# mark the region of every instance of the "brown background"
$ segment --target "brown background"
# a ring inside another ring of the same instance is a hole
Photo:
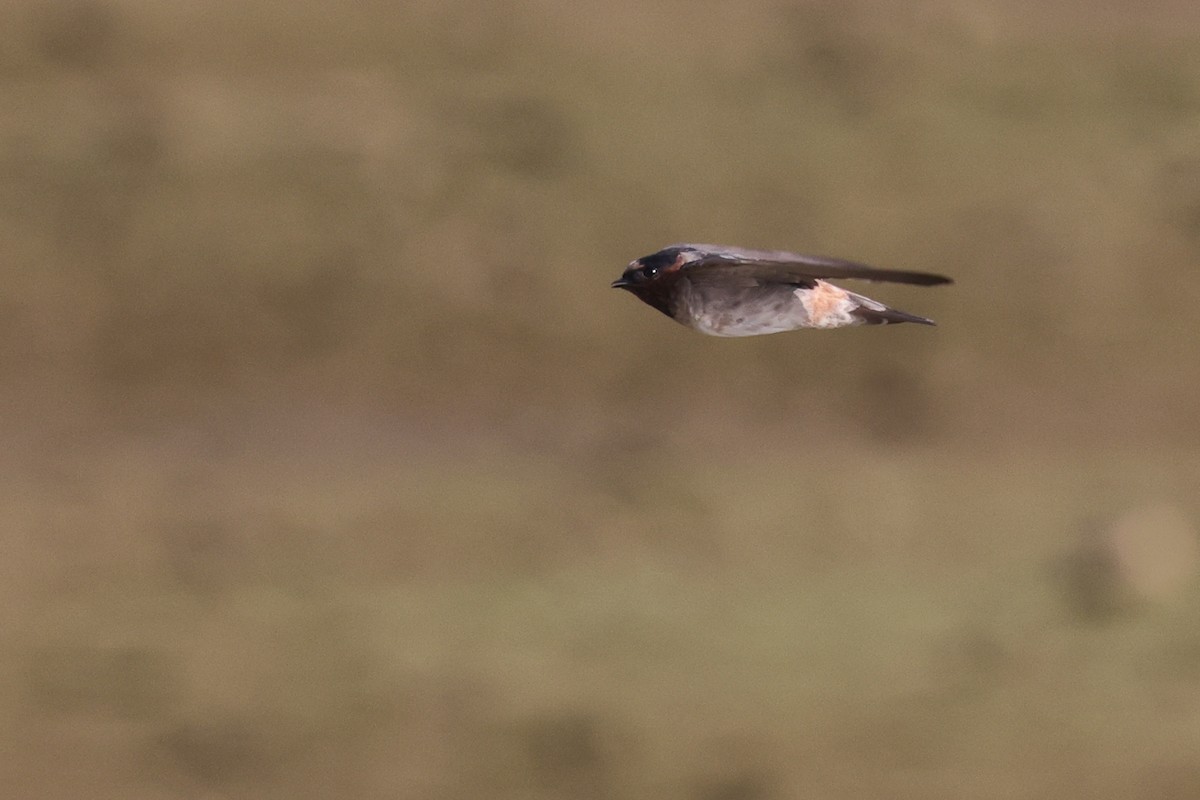
[[[1189,2],[673,2],[154,2],[12,2],[0,9],[0,493],[0,785],[9,797],[667,798],[1191,798],[1200,796],[1199,505],[1200,5]],[[874,287],[872,295],[941,322],[937,329],[909,326],[725,340],[697,336],[607,286],[631,258],[683,240],[795,249],[955,275],[953,288]]]

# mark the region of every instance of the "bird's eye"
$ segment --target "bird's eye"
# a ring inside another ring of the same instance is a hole
[[[659,271],[659,267],[654,265],[648,265],[641,268],[642,277],[645,279],[650,279],[656,276]]]

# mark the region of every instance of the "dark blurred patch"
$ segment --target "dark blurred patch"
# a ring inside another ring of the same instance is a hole
[[[120,384],[133,384],[170,378],[186,384],[220,385],[229,381],[239,340],[235,326],[225,319],[221,309],[211,307],[215,298],[175,296],[147,302],[132,298],[123,298],[113,305],[98,327],[89,361],[102,379]]]
[[[3,186],[3,194],[11,205],[13,215],[37,227],[48,227],[58,243],[68,246],[59,265],[67,270],[107,275],[130,267],[126,263],[129,231],[139,222],[146,193],[155,183],[166,147],[159,97],[153,92],[126,86],[90,87],[91,103],[102,103],[103,112],[92,110],[99,118],[82,117],[90,129],[83,137],[84,143],[72,159],[62,159],[53,152],[55,144],[30,143],[25,159],[12,163],[11,182]],[[72,112],[49,105],[45,113],[67,114]]]
[[[155,529],[171,577],[186,589],[204,595],[219,596],[221,592],[240,586],[270,586],[289,591],[304,591],[331,574],[341,574],[348,564],[357,563],[355,553],[348,553],[337,538],[337,533],[296,521],[287,516],[270,513],[227,513],[218,506],[209,510],[163,519]]]
[[[577,798],[583,800],[615,797],[612,756],[601,721],[594,715],[572,712],[530,719],[519,725],[519,736],[524,745],[528,775],[533,786],[551,796]]]
[[[897,363],[887,362],[872,365],[864,369],[846,410],[860,428],[868,433],[873,439],[883,442],[898,442],[914,440],[929,434],[933,425],[933,416],[930,399],[923,383],[922,373]]]
[[[972,200],[961,205],[943,229],[951,245],[939,263],[960,264],[962,270],[969,270],[970,284],[977,285],[990,279],[993,283],[986,288],[997,290],[1013,288],[1014,276],[1019,276],[1020,286],[1027,291],[1020,297],[1023,303],[1028,301],[1031,289],[1041,288],[1037,281],[1044,279],[1048,271],[1062,262],[1063,251],[1052,231],[1047,231],[1043,222],[1034,211],[1018,203],[1008,203],[998,200]],[[1017,304],[1007,304],[1004,311],[1011,314]],[[953,276],[962,282],[962,272]]]
[[[1200,109],[1200,88],[1198,88],[1193,64],[1166,51],[1156,51],[1151,58],[1141,51],[1101,63],[1106,70],[1110,70],[1109,85],[1112,95],[1109,107],[1122,108],[1128,125],[1158,134],[1164,122],[1189,122]]]
[[[240,560],[241,552],[228,520],[214,516],[206,517],[165,521],[160,528],[162,541],[171,572],[175,579],[192,591],[208,591],[216,589],[231,578],[231,565]]]
[[[668,446],[665,432],[660,428],[645,428],[634,418],[630,427],[610,431],[596,441],[589,450],[586,468],[590,479],[616,499],[625,503],[635,503],[667,482],[658,478],[663,467],[658,455]]]
[[[1167,672],[1174,677],[1191,682],[1200,682],[1200,632],[1189,627],[1186,631],[1180,633],[1169,640],[1163,650],[1163,664]]]
[[[42,4],[37,7],[34,29],[35,48],[50,62],[65,67],[80,69],[94,69],[101,66],[110,59],[117,39],[119,24],[116,10],[103,2],[55,2]]]
[[[443,571],[460,571],[464,568],[461,543],[454,536],[425,534],[438,526],[428,509],[414,509],[411,503],[397,503],[367,510],[348,523],[353,530],[357,546],[347,552],[346,558],[354,574],[369,580],[402,580]]]
[[[766,71],[774,80],[784,79],[801,86],[813,86],[842,111],[854,115],[865,115],[877,110],[889,93],[891,84],[902,77],[903,66],[884,42],[868,39],[854,22],[855,11],[852,6],[831,7],[812,5],[795,5],[780,11],[779,28],[783,35],[787,46],[764,51],[767,60]]]
[[[981,55],[978,69],[964,74],[957,86],[959,94],[956,103],[1007,126],[1034,123],[1077,115],[1088,100],[1087,96],[1071,83],[1070,75],[1075,66],[1072,53],[1021,41],[1002,49],[992,49]]]
[[[694,778],[689,781],[691,787],[686,796],[695,800],[766,800],[780,795],[773,769],[769,764],[770,744],[752,725],[748,729],[727,731],[706,741],[696,754],[700,760]]]
[[[1186,156],[1169,159],[1161,166],[1155,184],[1159,205],[1167,221],[1194,244],[1200,243],[1200,157]]]
[[[504,168],[533,177],[546,178],[559,174],[568,167],[573,150],[578,147],[578,135],[573,121],[565,111],[549,98],[533,95],[522,95],[483,102],[474,112],[471,125],[483,158]]]
[[[257,292],[263,310],[271,321],[279,345],[288,356],[312,357],[340,345],[350,327],[357,271],[356,254],[347,253],[330,257],[293,279],[276,281],[260,287]]]
[[[532,767],[541,784],[586,792],[592,795],[602,794],[608,765],[602,746],[598,720],[592,716],[581,714],[568,714],[562,716],[533,720],[525,724],[524,737]]]
[[[341,345],[353,326],[356,279],[352,256],[319,262],[309,270],[294,269],[286,276],[261,281],[258,286],[235,287],[223,282],[221,274],[201,275],[182,282],[167,277],[159,284],[140,285],[132,278],[114,281],[114,299],[97,328],[88,366],[100,378],[120,385],[174,381],[184,385],[218,386],[237,379],[242,372],[267,359],[273,367],[291,366],[298,360],[312,358]]]
[[[1054,564],[1052,572],[1058,583],[1064,604],[1073,618],[1081,622],[1092,624],[1109,623],[1128,610],[1131,599],[1125,585],[1116,554],[1103,535],[1101,521],[1093,520],[1082,524],[1080,534],[1073,548]]]
[[[98,161],[113,164],[131,171],[148,168],[157,165],[164,152],[163,136],[160,127],[161,121],[152,99],[141,94],[135,93],[124,98],[124,102],[129,106],[127,115],[123,117],[122,123],[98,141]]]
[[[520,46],[527,41],[515,27],[522,15],[509,0],[485,3],[455,1],[429,4],[416,4],[414,25],[422,31],[418,47],[422,53],[429,52],[438,62],[451,68],[478,71],[499,69],[510,55],[520,51]],[[405,6],[395,9],[402,12]]]
[[[948,220],[930,256],[931,263],[948,265],[958,284],[953,288],[955,304],[970,312],[961,319],[972,322],[974,330],[961,332],[981,351],[1009,358],[1002,366],[1020,375],[1034,372],[1048,360],[1053,360],[1056,371],[1062,371],[1061,357],[1056,350],[1063,334],[1060,319],[1060,290],[1081,291],[1078,280],[1065,273],[1071,254],[1064,252],[1061,240],[1034,211],[1016,204],[993,201],[969,201]],[[1003,325],[1003,336],[993,335],[996,325]]]
[[[11,299],[0,299],[0,376],[11,378],[20,376],[38,363],[38,342],[35,337],[36,326],[35,313],[27,304]]]
[[[930,670],[939,694],[953,701],[974,701],[1001,685],[1005,679],[1012,677],[1017,666],[1016,656],[1002,640],[985,627],[970,626],[954,632],[934,644],[931,654]]]
[[[247,720],[233,718],[179,723],[162,734],[153,747],[153,761],[165,760],[167,766],[183,773],[186,778],[206,786],[215,787],[230,783],[266,777],[274,770],[276,757],[262,728],[265,723],[253,723]]]
[[[1167,764],[1156,764],[1142,767],[1139,771],[1138,785],[1142,788],[1142,794],[1137,796],[1159,800],[1194,800],[1200,797],[1200,763],[1193,761],[1181,761]]]
[[[840,747],[847,756],[859,759],[864,765],[892,770],[925,769],[944,767],[951,754],[948,744],[956,726],[951,724],[950,709],[929,702],[927,697],[893,698],[885,705],[872,709],[862,717],[849,723],[850,729],[840,740]]]
[[[724,552],[721,543],[725,535],[715,521],[713,499],[689,484],[679,481],[672,465],[665,464],[660,456],[666,441],[661,430],[640,435],[635,431],[616,432],[596,444],[583,466],[589,485],[616,503],[614,512],[624,523],[614,528],[619,538],[641,550],[649,549],[666,553],[679,564],[682,558],[694,562],[717,563]]]
[[[770,783],[765,776],[750,772],[702,783],[694,790],[692,796],[697,800],[767,800],[775,795],[770,789]]]
[[[27,681],[31,697],[43,708],[60,713],[109,715],[121,718],[145,718],[159,714],[172,705],[181,692],[182,677],[176,659],[164,651],[140,647],[105,647],[82,644],[45,645],[32,652],[27,665]]]

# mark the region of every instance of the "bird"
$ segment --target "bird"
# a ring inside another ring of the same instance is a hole
[[[805,328],[830,329],[852,326],[909,323],[936,325],[933,320],[898,310],[830,283],[825,279],[855,279],[929,286],[953,283],[950,277],[924,272],[883,269],[836,258],[705,244],[674,244],[632,261],[611,287],[622,289],[676,321],[701,333],[722,337],[740,337],[771,334]]]

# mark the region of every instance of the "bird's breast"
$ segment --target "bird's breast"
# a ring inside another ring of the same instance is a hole
[[[822,281],[816,281],[812,289],[791,285],[776,285],[724,288],[716,286],[696,286],[690,283],[681,288],[681,301],[675,315],[679,321],[705,334],[726,337],[754,336],[805,328],[834,328],[860,324],[860,320],[851,313],[856,306],[849,292]]]

